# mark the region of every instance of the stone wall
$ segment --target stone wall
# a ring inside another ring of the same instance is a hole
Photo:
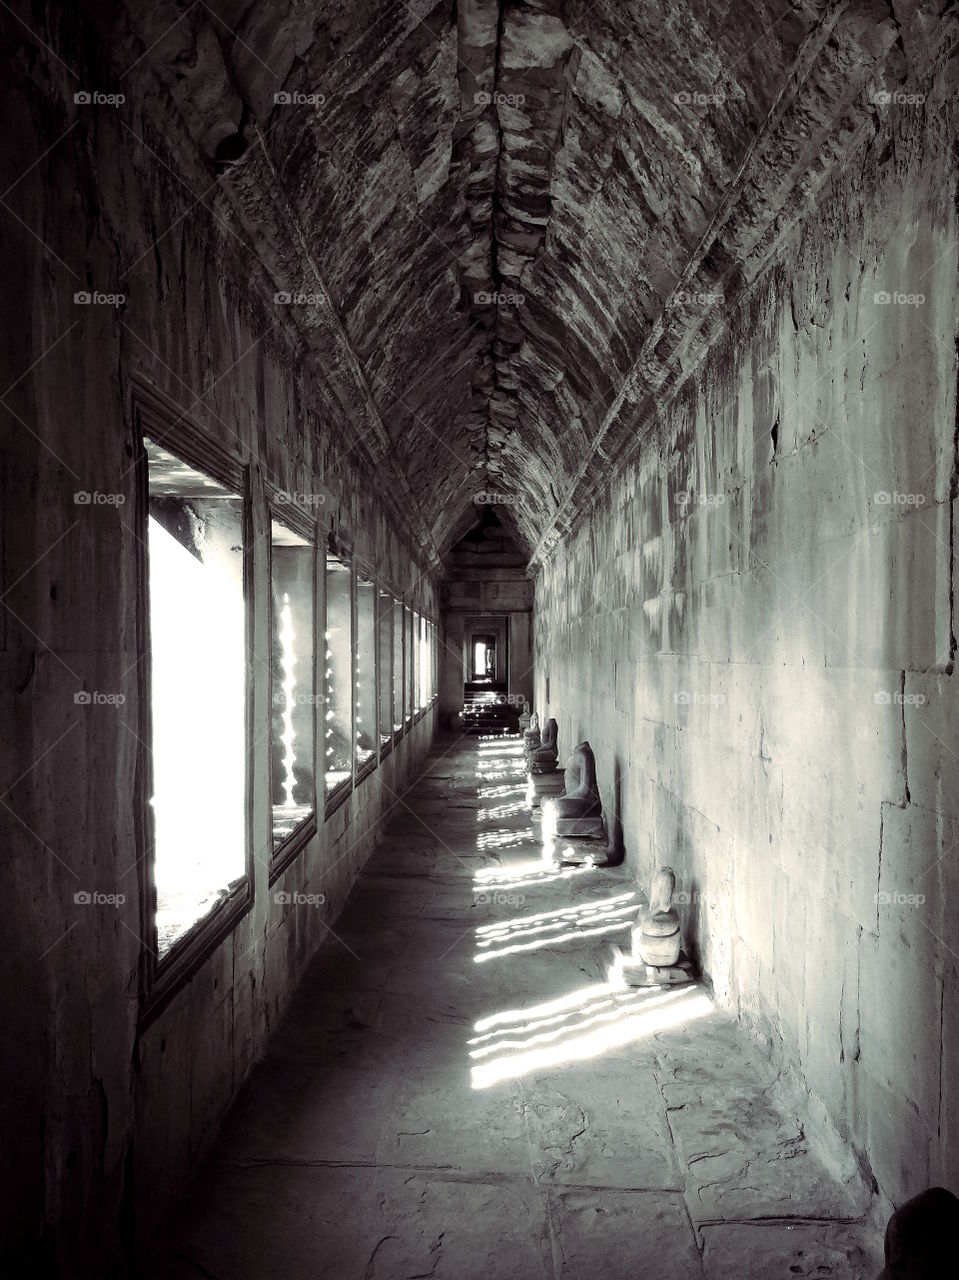
[[[290,309],[278,308],[256,247],[256,228],[243,224],[144,61],[122,47],[109,57],[82,7],[45,32],[47,48],[9,17],[10,59],[1,94],[4,121],[0,264],[10,325],[0,346],[2,559],[0,563],[0,721],[3,725],[0,884],[8,939],[0,972],[3,1074],[2,1274],[110,1277],[121,1273],[124,1242],[148,1225],[132,1216],[135,1197],[146,1218],[162,1216],[203,1154],[316,945],[323,939],[374,839],[378,821],[429,746],[433,714],[424,717],[320,830],[273,887],[268,885],[270,688],[268,678],[255,682],[251,820],[256,857],[253,908],[146,1029],[138,1021],[138,968],[141,954],[135,788],[143,709],[137,697],[137,552],[132,405],[134,386],[149,388],[250,468],[254,514],[253,578],[256,601],[254,660],[264,672],[269,652],[267,490],[316,494],[322,476],[321,528],[346,529],[359,554],[429,617],[437,616],[433,580],[357,436],[357,422],[322,359],[307,351]],[[325,893],[320,908],[277,905],[275,890]],[[125,105],[77,101],[76,92],[122,90]],[[80,690],[106,692],[110,703],[77,705]],[[112,896],[109,905],[79,905],[75,893]],[[78,301],[81,293],[114,295],[113,300]]]
[[[941,81],[922,105],[902,105],[887,114],[802,223],[786,235],[761,278],[734,304],[704,296],[703,307],[728,306],[720,339],[658,412],[658,424],[596,493],[592,512],[557,550],[536,582],[536,705],[558,719],[562,756],[583,737],[593,743],[607,813],[621,819],[628,864],[645,886],[660,863],[676,868],[687,940],[717,992],[804,1080],[825,1124],[850,1142],[885,1194],[898,1201],[935,1182],[959,1185],[959,1028],[957,852],[959,730],[953,589],[957,453],[955,90]]]

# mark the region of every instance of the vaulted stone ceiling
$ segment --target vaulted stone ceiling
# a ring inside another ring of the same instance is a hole
[[[657,394],[677,380],[723,321],[708,299],[721,293],[729,303],[761,269],[777,239],[813,201],[817,187],[883,107],[874,90],[899,83],[936,49],[938,4],[761,0],[466,0],[435,4],[425,0],[218,0],[189,6],[131,1],[139,35],[225,185],[239,194],[248,218],[271,222],[261,206],[282,204],[284,231],[267,230],[260,240],[279,289],[320,289],[321,302],[298,309],[297,324],[335,334],[335,351],[382,457],[397,468],[440,552],[470,524],[473,496],[490,491],[509,500],[509,523],[529,551],[544,554],[654,417]]]

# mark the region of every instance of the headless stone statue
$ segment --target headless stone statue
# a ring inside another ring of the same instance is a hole
[[[564,791],[554,802],[556,806],[556,816],[563,819],[597,817],[601,815],[602,805],[596,782],[595,758],[587,740],[575,747],[566,765]]]
[[[650,893],[649,907],[641,912],[638,922],[633,931],[633,952],[647,965],[658,967],[669,967],[677,964],[681,948],[681,933],[678,913],[672,905],[672,897],[675,886],[675,874],[670,867],[661,867],[655,875]]]
[[[885,1266],[877,1280],[942,1280],[950,1274],[955,1274],[959,1252],[959,1199],[944,1187],[934,1187],[924,1191],[901,1206],[890,1218],[885,1234]]]
[[[552,718],[547,721],[542,737],[540,746],[532,750],[529,757],[530,771],[535,774],[552,772],[556,767],[558,752],[557,738],[558,734],[558,728],[556,720]]]
[[[557,757],[558,751],[557,740],[558,730],[556,720],[551,718],[546,724],[541,745],[527,754],[527,766],[528,776],[526,798],[527,806],[536,816],[546,799],[557,796],[562,792],[564,785],[564,775],[557,767]]]
[[[594,756],[588,742],[584,741],[574,749],[567,763],[564,778],[565,786],[562,794],[543,802],[543,832],[546,852],[551,854],[555,840],[581,840],[589,844],[606,838],[601,799],[597,788]],[[593,857],[595,850],[580,850],[580,860]],[[563,861],[574,861],[568,848],[563,849]]]

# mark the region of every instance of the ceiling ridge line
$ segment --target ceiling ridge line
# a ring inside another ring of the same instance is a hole
[[[551,557],[558,539],[557,525],[564,521],[569,527],[576,514],[566,515],[567,509],[573,504],[581,485],[628,398],[629,391],[639,369],[645,365],[664,335],[666,318],[672,310],[672,300],[694,274],[716,240],[734,202],[745,188],[754,162],[761,147],[765,145],[793,102],[801,85],[813,69],[839,20],[855,0],[834,0],[817,25],[807,33],[793,62],[783,77],[779,89],[762,125],[749,145],[733,180],[665,302],[636,359],[626,374],[597,434],[555,513],[531,553],[528,568],[532,574],[538,562],[545,563]]]
[[[496,43],[492,60],[492,86],[490,109],[494,117],[497,146],[490,205],[489,235],[490,239],[490,274],[494,295],[497,299],[502,292],[502,276],[499,263],[499,243],[497,233],[497,215],[501,208],[501,179],[504,149],[504,131],[498,108],[498,100],[505,19],[505,0],[497,0]],[[492,372],[492,380],[487,398],[484,431],[484,471],[487,486],[490,482],[490,458],[492,419],[492,405],[498,389],[499,367],[496,352],[501,323],[498,299],[494,304],[493,323],[490,329],[489,356]],[[499,460],[495,474],[497,486],[503,484]]]
[[[424,540],[424,549],[433,567],[439,568],[441,558],[430,528],[406,478],[393,456],[394,446],[387,432],[364,371],[333,303],[328,287],[308,246],[304,229],[280,179],[266,145],[266,140],[258,122],[254,122],[259,148],[273,180],[272,191],[282,202],[281,212],[320,291],[326,314],[320,313],[338,355],[342,357],[361,398],[364,412],[380,448],[379,456],[368,447],[366,432],[359,436],[356,442],[374,466],[379,467],[385,463],[391,476],[397,479],[401,491],[418,517],[419,529],[414,529],[408,515],[401,512],[401,518],[411,534],[418,533]],[[385,491],[383,495],[391,507],[395,503]]]

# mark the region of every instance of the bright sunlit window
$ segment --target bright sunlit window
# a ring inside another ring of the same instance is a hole
[[[399,733],[403,730],[404,722],[404,640],[403,630],[404,610],[400,601],[394,599],[392,611],[393,627],[393,728],[395,733]]]
[[[428,701],[432,701],[437,691],[437,663],[438,659],[437,642],[437,631],[435,623],[428,623],[429,656],[429,696]]]
[[[337,788],[344,785],[352,776],[352,692],[353,680],[351,578],[350,565],[329,553],[326,560],[326,662],[325,671],[326,699],[324,741],[325,794],[328,798]]]
[[[379,703],[378,721],[380,745],[386,747],[392,740],[393,704],[393,658],[392,654],[393,634],[393,599],[387,591],[379,590],[377,597],[377,624]]]
[[[431,696],[430,685],[430,673],[431,665],[428,635],[428,624],[426,619],[420,615],[418,620],[419,626],[419,655],[418,708],[423,710],[428,704]]]
[[[147,532],[151,741],[149,747],[158,951],[160,956],[230,893],[246,874],[246,610],[244,598],[244,542],[243,497],[163,448],[145,439],[149,498]]]
[[[414,613],[409,607],[404,606],[405,664],[405,712],[408,723],[412,721],[413,713],[415,708],[414,693],[414,677],[415,669],[414,646]]]
[[[315,677],[314,596],[315,556],[313,542],[275,518],[271,523],[271,625],[272,631],[271,782],[274,850],[315,812]]]
[[[414,612],[412,616],[413,660],[413,687],[414,691],[413,706],[414,713],[422,707],[421,692],[422,662],[421,628],[422,620],[418,613]]]
[[[360,578],[357,582],[357,641],[355,671],[355,754],[358,768],[375,759],[377,747],[376,739],[377,727],[376,682],[375,588],[373,582]]]

